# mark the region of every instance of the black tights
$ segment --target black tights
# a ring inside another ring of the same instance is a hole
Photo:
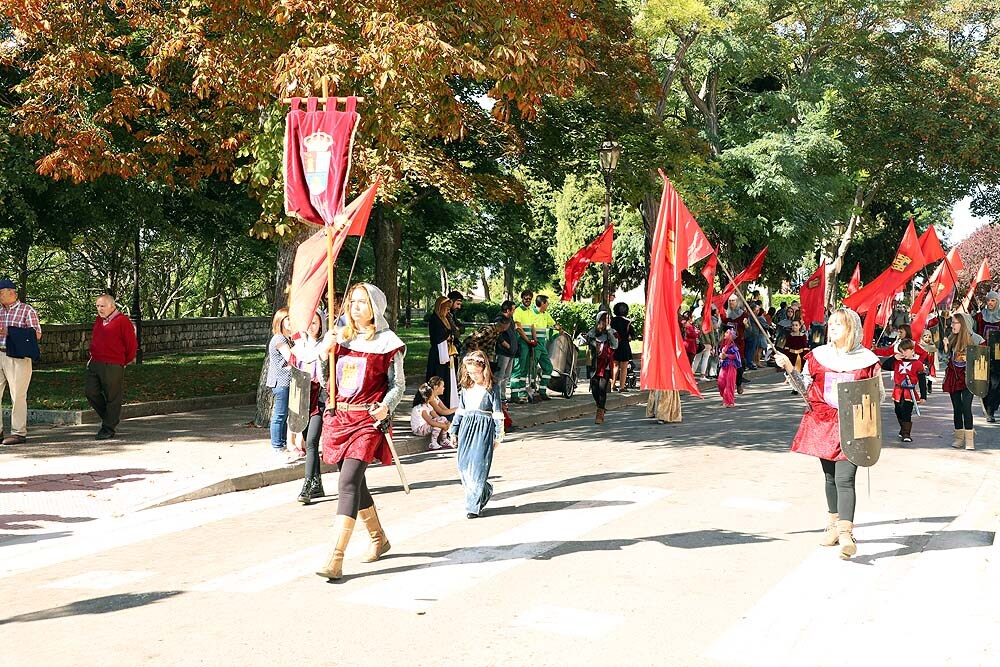
[[[856,502],[855,481],[857,466],[847,460],[833,461],[824,459],[820,459],[825,478],[825,490],[829,513],[839,513],[840,519],[853,522],[854,518]]]
[[[323,422],[322,416],[324,408],[323,404],[320,404],[318,413],[310,417],[307,428],[303,435],[304,436],[306,453],[305,468],[305,478],[321,477],[321,462],[319,452],[320,439],[322,430]]]
[[[596,376],[590,379],[590,386],[591,392],[596,403],[597,408],[605,409],[608,390],[609,388],[609,379],[606,377],[598,377]]]
[[[973,430],[973,417],[972,412],[973,394],[967,388],[960,391],[949,392],[953,408],[954,429],[959,430],[965,429],[968,430]]]
[[[914,404],[910,401],[901,400],[894,402],[895,415],[900,424],[911,422]]]
[[[340,462],[340,470],[338,494],[338,503],[337,514],[356,518],[359,511],[373,506],[373,500],[366,485],[364,475],[368,464],[361,460],[346,458]]]

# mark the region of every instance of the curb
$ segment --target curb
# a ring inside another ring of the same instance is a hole
[[[123,405],[121,419],[128,419],[158,415],[251,405],[256,404],[256,391],[242,394],[230,394],[182,399],[147,402]],[[52,410],[30,409],[27,412],[27,425],[78,425],[96,423],[100,421],[94,410]],[[3,408],[2,417],[5,427],[10,425],[10,408]]]

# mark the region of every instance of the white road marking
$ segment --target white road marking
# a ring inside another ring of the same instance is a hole
[[[595,639],[601,638],[624,624],[625,620],[623,616],[577,609],[546,605],[540,605],[519,615],[510,623],[511,627],[525,628],[541,632],[559,634],[568,636]]]
[[[303,549],[227,575],[195,584],[189,590],[206,592],[215,591],[231,593],[257,593],[302,577],[311,575],[324,564],[332,545],[328,542]],[[398,546],[417,536],[434,531],[464,518],[464,503],[458,501],[444,505],[440,505],[421,512],[398,524],[386,523],[384,527],[395,552]],[[344,560],[356,560],[368,547],[369,539],[363,525],[360,521],[356,526]],[[505,493],[534,487],[542,483],[537,481],[494,482]]]
[[[147,578],[156,573],[149,571],[120,571],[98,570],[85,573],[48,584],[44,588],[75,589],[111,589],[127,585]]]
[[[668,496],[670,491],[647,487],[620,486],[560,510],[549,512],[539,518],[489,538],[474,546],[453,551],[424,565],[391,576],[384,581],[361,589],[344,597],[344,601],[415,611],[426,610],[435,602],[472,587],[507,570],[555,549],[564,543]]]
[[[736,509],[742,509],[762,512],[779,513],[787,510],[790,506],[788,502],[775,501],[758,498],[734,496],[724,500],[721,506]]]
[[[845,638],[853,655],[860,644],[883,642],[888,647],[899,649],[899,641],[886,642],[884,618],[868,617],[881,598],[890,597],[899,587],[899,578],[914,562],[899,554],[906,551],[905,537],[941,528],[941,524],[901,519],[895,524],[890,517],[859,516],[855,536],[860,539],[857,562],[840,562],[837,548],[819,547],[794,570],[767,593],[736,623],[707,649],[705,656],[728,664],[751,665],[819,665],[836,664],[842,661],[843,653],[835,648],[836,637]],[[882,554],[872,562],[865,562],[863,557]],[[920,604],[920,613],[929,613],[926,604]]]
[[[282,485],[241,493],[238,499],[226,495],[132,513],[126,516],[100,520],[81,525],[74,535],[63,538],[26,543],[6,544],[0,552],[0,579],[110,550],[119,547],[190,529],[195,527],[288,503],[288,490]]]

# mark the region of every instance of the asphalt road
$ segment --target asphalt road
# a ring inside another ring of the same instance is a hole
[[[482,519],[466,520],[452,452],[421,455],[406,467],[413,493],[402,494],[393,468],[373,468],[367,476],[393,549],[376,564],[360,563],[366,537],[359,524],[339,583],[329,583],[311,573],[325,562],[336,498],[304,508],[293,501],[299,484],[280,485],[90,522],[70,536],[0,547],[0,663],[7,665],[556,665],[579,664],[678,665],[1000,665],[997,548],[992,546],[998,516],[997,429],[980,427],[977,452],[951,450],[948,397],[936,393],[914,427],[914,444],[888,446],[876,468],[858,476],[857,558],[844,563],[833,549],[816,546],[827,516],[818,461],[787,452],[801,413],[801,402],[775,381],[756,381],[734,409],[723,409],[717,396],[684,400],[684,424],[663,426],[644,418],[642,406],[609,413],[602,428],[583,418],[516,433],[498,449],[493,466],[494,497]],[[325,487],[336,490],[336,474],[330,474]]]

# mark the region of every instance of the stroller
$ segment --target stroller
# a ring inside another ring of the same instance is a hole
[[[640,363],[636,358],[628,360],[625,385],[626,389],[636,390],[639,388],[640,370]]]
[[[566,398],[570,398],[575,391],[578,381],[577,363],[578,359],[578,350],[569,334],[561,333],[550,340],[547,347],[549,355],[553,368],[547,387],[552,391],[560,393]]]

